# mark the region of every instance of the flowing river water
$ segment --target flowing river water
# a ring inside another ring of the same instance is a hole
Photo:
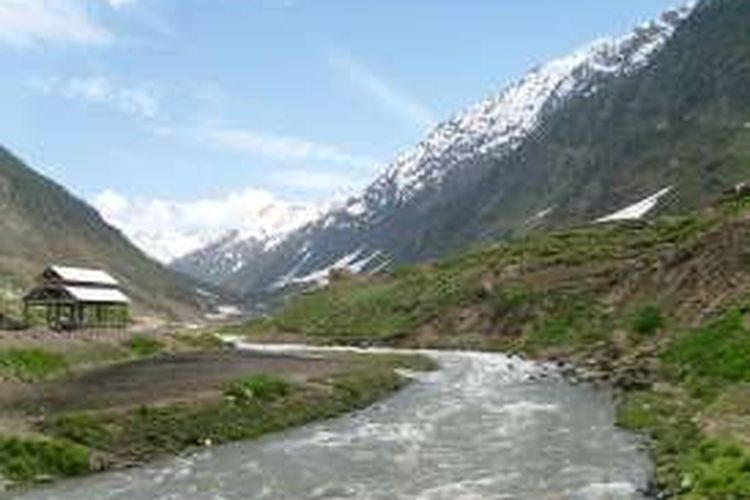
[[[614,427],[614,408],[610,393],[590,387],[571,385],[544,366],[501,355],[473,353],[429,353],[439,361],[442,369],[434,373],[415,375],[415,382],[389,399],[358,413],[252,441],[224,446],[147,467],[89,477],[24,495],[25,499],[241,500],[260,499],[484,500],[503,499],[556,500],[621,500],[643,499],[651,468],[637,438]]]

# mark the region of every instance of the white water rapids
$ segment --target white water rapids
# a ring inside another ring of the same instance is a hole
[[[415,382],[391,398],[354,414],[267,437],[260,440],[228,445],[143,468],[105,474],[69,482],[27,494],[24,499],[246,500],[255,499],[304,500],[322,499],[403,500],[469,500],[518,499],[541,500],[629,500],[646,498],[640,493],[646,486],[651,468],[637,438],[614,427],[614,409],[610,393],[585,386],[572,386],[542,365],[500,355],[472,353],[428,353],[439,361],[442,370],[416,376]]]

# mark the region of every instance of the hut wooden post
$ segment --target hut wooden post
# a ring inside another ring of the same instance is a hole
[[[31,306],[45,307],[47,325],[52,328],[68,328],[75,329],[94,326],[105,327],[120,327],[122,322],[118,314],[121,308],[126,312],[131,301],[120,291],[118,282],[108,273],[98,270],[57,266],[51,266],[44,271],[39,280],[39,284],[24,297],[24,317],[29,318]]]

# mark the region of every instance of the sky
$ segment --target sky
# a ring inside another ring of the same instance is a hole
[[[0,142],[35,168],[91,202],[132,236],[140,230],[145,241],[160,235],[169,241],[184,237],[178,248],[194,247],[230,227],[250,224],[270,204],[310,216],[304,207],[342,197],[366,185],[395,156],[424,137],[432,126],[472,103],[498,91],[536,65],[565,54],[602,37],[616,36],[680,3],[676,0],[231,0],[0,0]],[[178,250],[164,248],[157,257],[166,260]]]

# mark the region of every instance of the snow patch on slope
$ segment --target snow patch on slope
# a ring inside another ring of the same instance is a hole
[[[642,218],[655,208],[660,200],[662,198],[670,192],[672,191],[672,187],[667,187],[652,195],[642,200],[623,209],[604,217],[600,218],[596,222],[601,223],[628,220],[634,220]]]
[[[328,266],[318,269],[301,277],[293,277],[298,272],[300,265],[296,266],[292,271],[274,284],[273,288],[279,289],[294,284],[310,284],[320,286],[328,284],[331,271],[344,270],[357,274],[363,272],[369,264],[382,255],[381,251],[377,250],[367,255],[364,248],[360,248],[355,251],[341,258],[332,264]]]

